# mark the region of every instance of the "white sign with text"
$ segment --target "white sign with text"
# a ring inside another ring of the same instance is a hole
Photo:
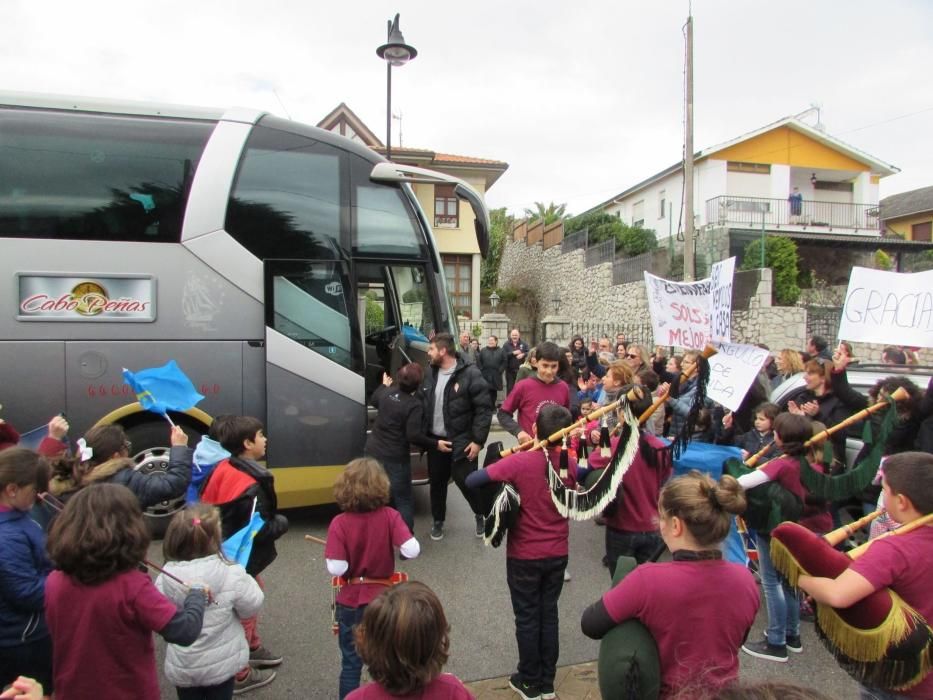
[[[715,342],[731,342],[731,316],[733,283],[736,257],[731,258],[713,264],[711,274],[711,339]]]
[[[896,273],[854,266],[851,273],[839,330],[839,338],[850,341],[925,347],[933,347],[933,270],[916,273]]]
[[[711,282],[709,278],[695,282],[681,283],[669,281],[646,272],[644,272],[649,311],[653,327],[655,344],[695,349],[701,349],[710,341],[710,320]]]
[[[768,351],[753,345],[725,343],[712,343],[717,350],[716,354],[709,358],[710,376],[707,391],[708,397],[733,411],[737,410],[769,355]]]

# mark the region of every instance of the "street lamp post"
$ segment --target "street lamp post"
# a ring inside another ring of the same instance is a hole
[[[489,295],[489,301],[494,314],[497,306],[500,301],[499,295],[494,291]]]
[[[388,20],[387,43],[377,47],[377,55],[387,62],[387,115],[386,158],[391,161],[391,123],[392,119],[391,106],[391,88],[392,66],[399,67],[414,59],[417,55],[417,50],[412,46],[406,44],[399,28],[399,16],[398,12],[392,20]]]

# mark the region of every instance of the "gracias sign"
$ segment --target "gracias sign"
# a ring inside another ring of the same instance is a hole
[[[27,321],[110,322],[153,322],[156,318],[156,283],[153,277],[146,275],[127,275],[86,277],[32,273],[19,273],[17,284],[19,295],[17,319]]]

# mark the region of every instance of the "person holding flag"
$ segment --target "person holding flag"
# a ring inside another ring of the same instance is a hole
[[[217,506],[220,510],[223,539],[237,541],[233,554],[262,588],[263,582],[259,575],[277,556],[275,541],[288,531],[288,519],[278,513],[273,474],[257,461],[265,457],[267,440],[263,432],[263,425],[257,418],[246,416],[222,416],[211,429],[222,447],[233,455],[223,460],[211,472],[201,492],[201,501]],[[274,673],[265,669],[281,665],[283,658],[263,646],[257,630],[258,614],[241,620],[249,647],[249,664],[236,675],[234,693],[238,694],[269,684]]]

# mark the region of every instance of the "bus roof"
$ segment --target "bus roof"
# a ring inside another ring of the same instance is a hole
[[[0,91],[0,106],[66,110],[126,115],[149,116],[157,116],[215,121],[221,120],[243,122],[253,124],[266,113],[260,110],[239,107],[223,110],[223,109],[162,103],[122,100],[82,96],[61,95],[21,92]]]

